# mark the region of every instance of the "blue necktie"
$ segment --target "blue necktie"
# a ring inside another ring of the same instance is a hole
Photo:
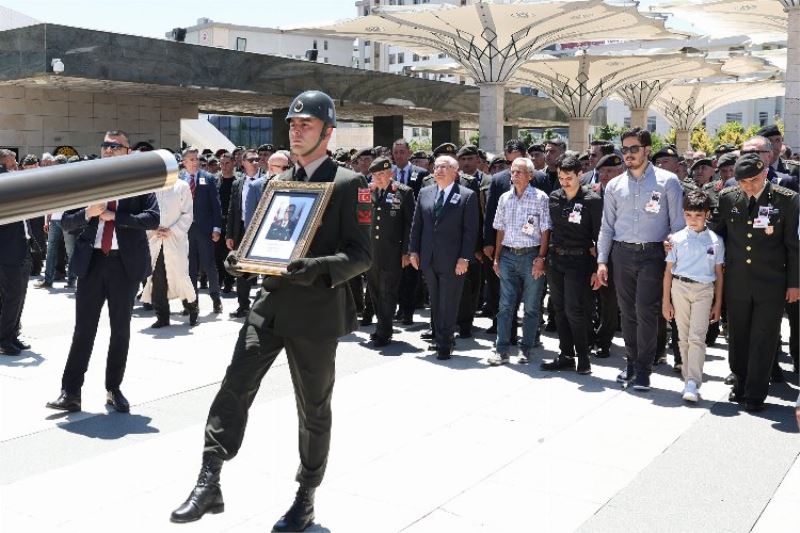
[[[434,206],[434,220],[438,220],[440,216],[443,209],[444,201],[444,190],[441,190],[439,194],[436,202]]]

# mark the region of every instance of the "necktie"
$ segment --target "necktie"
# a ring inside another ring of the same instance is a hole
[[[295,181],[307,181],[308,177],[304,168],[300,167],[295,174],[295,178],[294,176]]]
[[[399,173],[400,175],[400,180],[399,178],[400,183],[405,184],[406,184],[405,170],[404,169],[400,169]]]
[[[438,220],[440,216],[443,209],[444,201],[444,190],[440,190],[437,200],[434,206],[434,220]]]
[[[101,242],[101,249],[106,256],[111,251],[114,229],[115,225],[113,220],[109,220],[104,223],[103,232]],[[107,208],[110,211],[115,211],[117,204],[115,200],[108,203]]]
[[[756,199],[754,196],[750,198],[748,206],[748,213],[750,217],[754,217],[756,213],[757,209],[757,204]]]
[[[196,192],[196,185],[195,176],[190,174],[189,179],[189,183],[190,189],[193,199],[195,198]]]

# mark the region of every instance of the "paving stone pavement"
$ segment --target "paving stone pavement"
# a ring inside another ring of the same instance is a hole
[[[723,378],[728,373],[724,339],[708,352],[703,402],[686,407],[678,396],[683,384],[668,365],[656,366],[651,393],[624,392],[614,379],[623,364],[620,338],[609,359],[593,361],[593,375],[540,372],[538,362],[555,354],[557,339],[546,335],[531,364],[490,367],[484,361],[491,352],[491,337],[479,332],[471,339],[459,339],[453,360],[438,362],[418,339],[428,312],[416,315],[414,327],[397,327],[396,342],[378,353],[365,346],[371,326],[342,339],[338,353],[331,456],[325,481],[318,491],[314,532],[633,531],[796,532],[800,502],[800,442],[794,417],[797,375],[786,373],[796,384],[772,385],[769,410],[753,416],[728,403]],[[83,413],[59,414],[43,406],[57,394],[74,322],[74,296],[65,289],[34,290],[31,282],[23,318],[23,332],[34,348],[19,357],[0,356],[0,532],[267,532],[292,501],[297,460],[296,416],[289,374],[283,354],[267,375],[252,409],[244,445],[236,459],[226,464],[221,475],[227,510],[192,524],[171,524],[168,515],[190,492],[199,466],[205,416],[226,368],[241,321],[228,319],[236,298],[225,298],[226,314],[213,316],[209,296],[201,292],[201,324],[193,329],[175,312],[171,328],[149,330],[153,315],[135,307],[130,355],[123,390],[133,405],[128,416],[109,411],[104,405],[103,374],[109,327],[104,313],[83,392]],[[488,319],[477,319],[476,330],[488,327]]]

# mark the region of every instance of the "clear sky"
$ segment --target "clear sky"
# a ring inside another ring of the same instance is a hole
[[[70,26],[151,37],[163,38],[165,33],[176,27],[187,27],[195,24],[198,18],[206,17],[219,22],[254,26],[285,27],[313,25],[356,17],[355,0],[231,0],[227,1],[195,0],[0,0],[1,5],[20,12],[43,22],[62,24]],[[658,0],[643,0],[641,4],[642,11]]]
[[[245,25],[275,27],[286,27],[317,24],[356,17],[355,0],[233,0],[227,1],[191,0],[0,0],[1,5],[30,16],[40,21],[84,28],[152,37],[163,38],[165,33],[176,27],[187,27],[195,24],[198,18],[206,17],[216,21]]]

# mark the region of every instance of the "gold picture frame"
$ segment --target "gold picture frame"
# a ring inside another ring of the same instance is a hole
[[[271,180],[268,183],[237,251],[238,269],[249,273],[278,275],[286,272],[286,266],[293,260],[305,257],[331,197],[333,184]]]

